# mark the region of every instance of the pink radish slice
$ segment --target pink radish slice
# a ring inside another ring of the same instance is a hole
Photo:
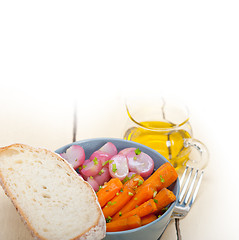
[[[127,176],[125,176],[127,177],[123,179],[123,183],[127,181],[136,175],[136,173],[134,172],[129,172]]]
[[[118,152],[116,147],[113,143],[109,142],[108,142],[102,146],[99,150],[103,152],[107,153],[111,155],[111,157],[117,154],[117,152]]]
[[[131,177],[137,174],[136,172],[129,172],[127,176],[128,178],[132,178]]]
[[[94,176],[99,173],[102,168],[101,162],[96,159],[91,160],[87,160],[83,163],[81,171],[82,174],[88,177],[93,176]]]
[[[87,176],[82,173],[82,169],[85,168],[90,161],[88,158],[87,160],[85,160],[83,164],[79,167],[79,173],[85,181],[86,179],[87,181],[88,176]]]
[[[108,162],[106,165],[106,161],[108,161],[112,156],[109,154],[100,150],[95,151],[92,155],[91,155],[89,159],[92,160],[96,157],[101,163],[102,164],[105,166],[108,166]]]
[[[96,175],[94,177],[95,181],[101,186],[105,184],[104,183],[109,181],[111,177],[110,173],[109,172],[109,168],[105,166],[105,167],[102,168],[100,172]]]
[[[109,171],[111,176],[113,177],[120,178],[118,179],[122,180],[128,175],[129,171],[128,162],[126,156],[122,155],[123,154],[119,154],[112,157],[110,162],[109,165]]]
[[[154,167],[154,162],[151,157],[147,154],[143,152],[142,152],[137,155],[134,150],[131,150],[127,155],[128,163],[130,171],[136,172],[136,173],[140,174],[143,178],[147,178],[148,176],[152,174]]]
[[[81,177],[86,181],[88,177],[81,173],[80,172]]]
[[[117,154],[121,154],[126,155],[131,151],[137,149],[135,148],[126,148],[122,150]]]
[[[63,157],[71,164],[74,169],[76,169],[84,162],[85,158],[85,154],[84,150],[81,146],[77,145],[73,145],[67,149],[65,155],[64,153],[60,155]]]
[[[99,185],[95,179],[91,177],[88,177],[87,180],[87,182],[91,185],[94,190],[94,191],[98,191],[99,189]]]
[[[63,158],[68,161],[68,157],[67,157],[66,153],[60,153],[60,156]]]

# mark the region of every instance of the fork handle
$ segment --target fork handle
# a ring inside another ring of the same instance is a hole
[[[184,147],[187,148],[189,147],[192,148],[196,149],[200,154],[200,158],[198,161],[190,159],[187,163],[186,165],[190,167],[193,167],[197,169],[204,169],[207,165],[209,157],[209,153],[207,148],[203,143],[196,139],[190,138],[189,139],[185,139],[184,143]]]
[[[177,218],[175,218],[175,224],[177,236],[177,240],[182,240],[181,233],[179,225],[179,219]]]

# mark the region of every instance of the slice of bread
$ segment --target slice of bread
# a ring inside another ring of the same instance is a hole
[[[34,239],[49,240],[95,240],[104,238],[106,231],[105,221],[95,193],[89,184],[83,180],[67,162],[57,154],[46,149],[36,148],[21,144],[14,144],[0,149],[0,182],[5,192],[10,198],[18,211],[23,220],[27,225],[32,233]]]

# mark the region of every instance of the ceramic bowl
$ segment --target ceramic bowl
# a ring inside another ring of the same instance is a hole
[[[94,138],[92,139],[88,139],[75,142],[71,143],[60,148],[56,150],[57,153],[61,153],[66,151],[71,145],[78,145],[82,146],[85,151],[86,159],[88,159],[93,152],[97,150],[107,142],[112,142],[116,146],[119,151],[125,148],[132,147],[138,148],[142,151],[148,154],[154,161],[155,166],[154,167],[155,170],[163,164],[169,161],[156,151],[148,147],[138,143],[131,141],[121,139],[111,138]],[[169,221],[173,211],[174,205],[175,207],[176,201],[175,203],[170,204],[167,211],[160,217],[154,221],[144,226],[135,229],[119,232],[107,232],[104,240],[136,240],[134,239],[141,240],[157,240],[161,236],[165,229]],[[169,188],[175,195],[178,200],[179,188],[179,178],[178,180],[172,184]]]

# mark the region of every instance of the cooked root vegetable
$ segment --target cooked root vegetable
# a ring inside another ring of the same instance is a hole
[[[129,172],[128,163],[126,156],[119,154],[114,156],[113,156],[109,162],[109,167],[110,175],[115,178],[120,178],[118,179],[122,180],[127,176]]]
[[[148,215],[157,211],[157,207],[156,204],[153,199],[151,199],[146,202],[145,202],[136,208],[132,210],[131,211],[121,215],[120,218],[120,219],[127,218],[131,216],[138,215],[139,217],[143,217]]]
[[[86,176],[88,177],[97,175],[100,171],[102,169],[102,165],[101,164],[98,160],[97,158],[96,158],[91,161],[92,160],[86,160],[83,164],[81,168],[81,173]]]
[[[79,172],[82,178],[86,181],[88,177],[89,176],[85,176],[81,171],[81,169]]]
[[[126,148],[122,150],[117,154],[121,154],[126,155],[131,151],[133,150],[133,151],[137,149],[135,148]]]
[[[137,174],[134,172],[129,172],[127,176],[122,180],[123,184],[135,176]]]
[[[154,162],[152,158],[147,154],[143,152],[142,152],[138,149],[134,149],[136,150],[132,150],[125,156],[127,156],[129,168],[130,170],[139,174],[143,177],[146,178],[152,174],[154,167]]]
[[[120,191],[122,189],[123,185],[121,181],[117,178],[112,178],[109,182],[104,185],[97,193],[98,200],[100,204],[101,208],[102,207],[109,201],[114,197],[115,197],[116,193]]]
[[[152,213],[153,214],[146,215],[146,216],[141,218],[141,223],[143,227],[145,225],[152,222],[157,219],[157,216],[156,215]]]
[[[139,174],[135,174],[132,178],[128,180],[124,183],[124,187],[132,188],[135,189],[142,185],[144,181],[144,180]]]
[[[98,191],[99,189],[99,185],[96,180],[92,177],[88,177],[87,180],[87,182],[91,185],[94,190],[94,191]]]
[[[83,148],[81,146],[77,145],[73,145],[67,149],[65,153],[59,154],[70,163],[74,169],[77,169],[85,160],[85,152]]]
[[[105,152],[98,150],[96,151],[91,155],[89,159],[92,160],[96,158],[101,162],[102,166],[106,166],[110,165],[108,163],[110,159],[113,156]]]
[[[117,150],[116,146],[112,143],[110,142],[108,142],[102,146],[99,150],[103,152],[107,153],[112,156],[116,155],[117,154]]]
[[[68,158],[66,153],[64,152],[65,153],[60,153],[60,156],[66,160],[68,161],[68,159],[66,158]]]
[[[164,188],[159,192],[158,192],[154,199],[155,202],[157,207],[157,212],[161,211],[164,208],[168,205],[176,200],[176,197],[173,192],[167,189],[168,188]]]
[[[167,162],[168,163],[165,163],[161,166],[146,180],[142,186],[142,187],[145,185],[150,184],[158,189],[157,190],[157,191],[161,191],[160,190],[169,186],[177,179],[178,175],[176,171],[171,164]]]
[[[109,168],[106,166],[104,166],[97,175],[94,176],[94,178],[101,187],[104,183],[109,181],[111,177],[109,172]]]
[[[129,230],[135,228],[140,227],[141,225],[141,220],[139,216],[135,215],[124,219],[121,219],[107,223],[106,224],[106,231],[109,232],[113,232]]]
[[[134,195],[134,191],[132,188],[124,187],[112,200],[108,202],[102,210],[103,210],[103,215],[104,213],[105,218],[111,217],[121,209]]]
[[[129,177],[129,179],[133,177],[137,174],[136,172],[132,172],[130,171],[127,176],[128,179]]]
[[[85,160],[85,153],[82,147],[75,145],[71,146],[66,152],[60,155],[71,163],[75,169],[79,167],[79,175],[87,181],[97,193],[98,201],[101,207],[107,223],[107,232],[123,231],[139,227],[147,224],[157,219],[157,215],[164,213],[167,206],[171,203],[176,200],[174,193],[167,189],[177,178],[177,173],[170,163],[166,163],[160,166],[153,174],[154,162],[149,155],[135,148],[126,148],[122,150],[117,154],[118,151],[113,143],[108,142],[96,151],[92,153],[89,159]]]
[[[121,215],[126,213],[136,208],[137,207],[150,199],[152,199],[156,191],[156,189],[150,185],[146,185],[138,191],[137,192],[131,200],[117,213],[113,216],[113,218],[114,220],[119,218],[120,216]]]

